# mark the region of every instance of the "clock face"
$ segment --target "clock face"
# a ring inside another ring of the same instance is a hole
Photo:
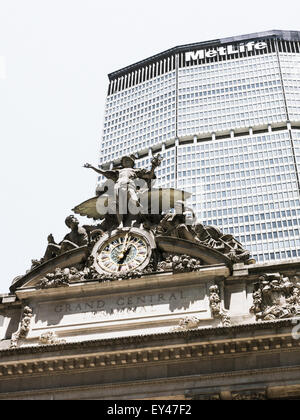
[[[123,273],[140,268],[145,265],[149,255],[149,245],[144,237],[135,233],[127,232],[121,232],[105,240],[103,244],[101,244],[97,251],[96,263],[102,271],[105,271],[111,273]]]

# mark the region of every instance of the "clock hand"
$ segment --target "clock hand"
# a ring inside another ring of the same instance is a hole
[[[119,257],[119,259],[123,257],[124,253],[127,248],[126,248],[128,237],[128,232],[125,237],[125,238],[122,250],[121,251],[121,252],[118,257]]]
[[[118,262],[119,264],[123,264],[123,263],[125,260],[131,249],[131,248],[130,244],[124,252],[122,256],[123,257],[120,257]]]

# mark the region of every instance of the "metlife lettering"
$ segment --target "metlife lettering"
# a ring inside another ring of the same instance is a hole
[[[232,45],[222,46],[206,50],[205,49],[190,52],[186,52],[185,57],[186,62],[200,59],[216,57],[217,56],[223,56],[232,55],[245,52],[246,51],[262,50],[267,48],[267,43],[262,41],[257,42],[251,41],[245,44],[243,43],[236,46]]]

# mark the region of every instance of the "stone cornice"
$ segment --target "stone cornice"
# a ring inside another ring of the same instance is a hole
[[[34,375],[55,374],[59,373],[64,374],[72,372],[89,371],[90,369],[109,368],[115,368],[135,366],[143,366],[146,364],[169,363],[171,362],[176,363],[184,361],[197,360],[201,359],[210,360],[217,357],[235,357],[238,355],[252,354],[264,352],[272,353],[299,349],[299,342],[291,339],[290,337],[281,337],[277,339],[268,338],[266,339],[250,339],[245,342],[239,341],[214,344],[192,345],[187,346],[175,347],[170,346],[166,348],[150,350],[122,351],[96,355],[76,355],[65,357],[58,356],[46,359],[19,361],[17,360],[0,364],[0,380],[4,377],[15,377],[21,375]]]
[[[163,334],[90,341],[53,345],[19,348],[1,351],[0,372],[0,378],[7,377],[11,378],[21,375],[39,375],[85,371],[92,369],[136,366],[147,363],[164,363],[188,361],[194,359],[210,359],[220,357],[234,357],[241,355],[265,352],[272,353],[280,351],[288,351],[300,349],[300,341],[292,339],[291,330],[287,331],[286,327],[292,327],[291,319],[282,321],[266,322],[228,327],[210,328],[199,330],[193,330]],[[197,341],[198,338],[208,339],[201,342]],[[20,360],[20,355],[29,356]],[[214,336],[224,336],[218,340]],[[123,346],[118,348],[117,344]],[[135,347],[130,347],[133,343]],[[75,350],[74,354],[70,350]],[[265,330],[266,334],[261,333]],[[244,334],[248,332],[252,334]]]
[[[270,272],[279,272],[283,273],[292,272],[299,272],[300,268],[300,258],[298,257],[296,258],[292,258],[288,260],[273,261],[271,265],[269,262],[265,263],[255,263],[257,264],[247,266],[250,275],[260,275],[261,273]]]
[[[288,374],[298,373],[300,369],[300,366],[285,366],[287,367],[270,368],[266,368],[238,371],[212,373],[208,374],[203,374],[185,375],[178,377],[157,378],[133,380],[129,381],[110,382],[101,384],[101,390],[122,390],[125,385],[129,395],[133,388],[150,385],[152,389],[154,385],[158,388],[166,385],[176,389],[177,384],[184,383],[185,385],[186,389],[185,396],[202,393],[203,394],[211,395],[213,392],[213,388],[206,387],[205,390],[197,388],[192,390],[187,387],[186,386],[199,380],[203,383],[205,381],[209,381],[227,378],[239,379],[242,375],[247,377],[262,374],[265,376],[273,376],[277,374],[281,375]],[[74,391],[80,392],[83,395],[86,391],[90,397],[91,392],[99,392],[99,384],[95,385],[66,386],[62,388],[56,388],[35,390],[36,395],[44,396],[49,392],[57,394],[63,394],[67,392]],[[18,391],[11,393],[0,393],[0,399],[7,399],[25,397],[23,396],[31,397],[31,391]],[[235,385],[231,387],[231,391],[236,392],[242,392],[246,389],[249,390],[249,385],[236,383]],[[260,389],[267,389],[267,386],[261,386]],[[256,389],[256,387],[252,385],[253,389]]]
[[[0,350],[0,358],[5,355],[22,354],[44,353],[56,351],[98,347],[97,348],[112,346],[124,346],[134,344],[150,344],[157,340],[162,341],[170,341],[170,339],[176,339],[193,340],[199,338],[208,338],[210,342],[214,342],[213,337],[218,337],[222,336],[226,337],[235,338],[239,333],[252,332],[267,330],[275,330],[272,335],[276,336],[280,329],[287,328],[293,328],[295,321],[300,322],[298,317],[293,319],[289,319],[249,323],[245,324],[233,325],[229,327],[212,327],[179,331],[172,331],[167,333],[147,334],[95,340],[89,340],[70,343],[65,343],[37,346],[30,346]]]

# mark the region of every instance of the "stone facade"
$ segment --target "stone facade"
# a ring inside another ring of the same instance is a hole
[[[97,224],[81,226],[75,216],[68,216],[65,222],[70,231],[58,244],[50,233],[44,257],[33,261],[28,273],[13,280],[9,294],[0,296],[0,399],[108,399],[255,400],[300,397],[300,369],[298,365],[300,346],[298,330],[300,317],[300,259],[270,264],[256,264],[248,251],[231,235],[223,233],[218,227],[199,224],[192,210],[184,204],[188,194],[183,191],[170,188],[154,189],[155,169],[162,163],[159,156],[153,157],[150,170],[134,168],[134,157],[122,157],[121,166],[106,172],[85,164],[108,179],[102,192],[74,208],[75,213],[95,219]],[[133,211],[123,213],[124,205]]]
[[[234,265],[232,270],[221,264],[200,267],[197,271],[185,272],[168,271],[148,274],[116,281],[87,280],[77,279],[65,287],[42,288],[29,282],[7,295],[0,296],[0,399],[134,399],[239,400],[292,399],[300,397],[300,370],[298,364],[300,353],[300,341],[298,335],[298,276],[300,272],[300,258],[286,263],[270,264]],[[265,311],[268,317],[259,315]]]

